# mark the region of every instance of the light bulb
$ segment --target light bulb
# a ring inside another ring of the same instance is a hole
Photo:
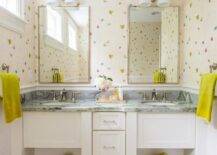
[[[139,4],[140,4],[145,7],[150,7],[152,4],[151,0],[139,0]]]
[[[58,2],[58,0],[46,0],[46,4],[53,4]]]
[[[170,3],[169,0],[158,0],[157,3],[158,6],[161,7],[168,7]]]

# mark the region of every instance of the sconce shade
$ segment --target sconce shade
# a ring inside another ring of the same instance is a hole
[[[150,7],[152,4],[151,0],[139,0],[139,4],[145,7]]]
[[[165,7],[169,6],[170,2],[169,0],[158,0],[157,2],[157,6],[161,7]]]
[[[57,0],[46,0],[46,4],[50,4],[57,3],[59,1]]]

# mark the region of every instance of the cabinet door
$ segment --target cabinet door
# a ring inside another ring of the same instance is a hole
[[[125,155],[125,132],[123,131],[97,131],[93,132],[93,155]]]
[[[139,113],[138,116],[138,148],[194,148],[195,146],[195,118],[194,114],[185,114],[187,113],[181,114],[147,114]]]
[[[24,142],[24,147],[27,148],[80,148],[81,146],[81,115],[80,113],[76,113],[46,112],[24,112],[23,119],[24,128],[23,126]]]

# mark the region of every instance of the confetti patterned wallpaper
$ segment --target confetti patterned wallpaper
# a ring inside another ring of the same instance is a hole
[[[96,77],[100,75],[104,74],[113,78],[115,84],[121,85],[123,84],[127,84],[127,56],[128,32],[127,28],[128,20],[128,6],[131,2],[127,0],[90,0],[85,3],[89,4],[91,8],[91,42],[92,40],[91,49],[92,61],[91,65],[92,79],[92,83],[94,83]]]
[[[179,16],[177,7],[168,7],[170,8],[166,8],[162,11],[162,15],[161,32],[161,67],[164,68],[164,66],[167,70],[165,71],[168,83],[177,83],[178,81],[178,75],[179,52],[179,24],[179,20],[178,16]]]
[[[101,74],[105,74],[114,78],[116,84],[127,84],[127,67],[128,23],[128,8],[129,4],[138,5],[138,0],[83,0],[82,4],[90,6],[91,10],[91,68],[92,82],[94,82],[96,77]],[[200,75],[209,71],[209,65],[217,61],[217,48],[216,44],[217,38],[216,10],[217,4],[217,0],[188,0],[182,1],[178,0],[174,0],[173,5],[179,5],[183,2],[183,8],[181,8],[182,19],[181,24],[181,29],[180,33],[181,37],[180,44],[181,42],[181,60],[181,72],[180,79],[183,86],[198,88],[200,79]],[[0,27],[0,50],[5,52],[0,52],[0,62],[7,62],[10,66],[12,72],[17,72],[21,79],[21,85],[30,85],[37,82],[37,63],[36,59],[38,59],[37,52],[37,36],[33,33],[34,29],[37,29],[37,25],[34,21],[35,16],[34,9],[35,4],[33,0],[26,0],[25,15],[28,22],[26,25],[25,34],[23,35],[19,35],[13,32]]]
[[[139,1],[135,0],[82,0],[81,3],[85,5],[89,5],[91,9],[91,68],[92,82],[94,82],[96,77],[101,74],[105,74],[114,78],[116,84],[127,84],[127,66],[128,24],[128,7],[130,4],[137,5]],[[178,0],[172,0],[172,5],[178,6],[183,5],[181,9],[182,20],[180,25],[181,29],[180,33],[181,37],[180,41],[181,45],[180,54],[181,52],[181,76],[180,74],[181,83],[185,86],[194,88],[198,88],[200,79],[200,75],[209,71],[209,65],[217,61],[217,48],[216,44],[217,38],[216,10],[217,4],[217,0],[186,0],[182,1]],[[26,24],[26,35],[21,36],[7,30],[0,28],[1,35],[0,40],[0,50],[6,53],[1,52],[0,60],[10,62],[17,65],[11,65],[12,71],[16,71],[21,77],[22,84],[26,85],[34,83],[37,79],[37,66],[35,66],[35,58],[38,58],[34,54],[34,50],[38,47],[33,44],[35,36],[32,32],[37,24],[34,25],[34,2],[31,0],[27,0],[26,11],[26,18],[31,24]],[[37,35],[35,41],[37,45]]]
[[[36,62],[37,58],[35,54],[35,52],[37,49],[35,42],[35,36],[34,32],[36,28],[35,21],[35,9],[36,3],[32,0],[25,0],[26,3],[25,8],[25,18],[27,22],[25,26],[25,30],[24,34],[19,34],[15,32],[2,27],[0,27],[0,64],[5,63],[9,65],[10,67],[10,71],[18,74],[20,78],[22,87],[23,86],[34,85],[37,81],[37,67]]]
[[[152,76],[154,71],[158,69],[159,67],[159,62],[160,54],[159,56],[160,41],[161,27],[161,23],[159,22],[131,22],[130,25],[130,33],[129,60],[129,82],[132,83],[153,83]]]
[[[186,0],[184,4],[183,10],[184,14],[183,13],[181,28],[182,26],[181,41],[181,58],[182,66],[181,81],[183,86],[187,87],[198,88],[199,86],[201,73],[202,74],[209,72],[209,67],[212,63],[217,62],[217,24],[216,20],[217,10],[217,0]]]
[[[127,85],[127,76],[128,54],[128,9],[130,4],[138,5],[138,0],[86,0],[81,2],[81,4],[89,5],[91,9],[91,66],[92,84],[99,75],[105,74],[112,77],[114,80],[114,84],[121,85]],[[172,0],[172,5],[180,6],[181,1],[177,0]]]

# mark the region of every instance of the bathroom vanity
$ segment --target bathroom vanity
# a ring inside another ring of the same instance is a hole
[[[23,117],[23,125],[24,149],[41,149],[48,148],[52,149],[56,148],[65,149],[81,149],[81,155],[106,155],[110,154],[115,155],[137,155],[139,149],[144,151],[152,149],[170,149],[193,150],[195,147],[195,130],[196,126],[195,117],[195,105],[181,102],[174,103],[162,102],[162,105],[156,102],[151,103],[142,103],[138,100],[129,100],[123,105],[109,105],[104,104],[100,105],[93,100],[82,100],[76,103],[55,102],[49,101],[44,102],[40,101],[36,101],[23,105],[24,114]]]

